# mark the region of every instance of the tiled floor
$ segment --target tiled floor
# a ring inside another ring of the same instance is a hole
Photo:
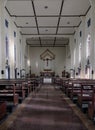
[[[95,130],[95,126],[93,124],[90,120],[88,120],[87,116],[82,113],[76,105],[71,102],[69,98],[64,95],[59,89],[55,89],[52,85],[43,85],[38,93],[31,93],[28,98],[26,98],[24,102],[20,105],[17,108],[13,113],[13,114],[9,116],[7,120],[0,125],[0,130]]]

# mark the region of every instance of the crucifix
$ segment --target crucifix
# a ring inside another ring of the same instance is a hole
[[[47,65],[48,67],[48,63],[49,59],[48,58],[46,59]]]

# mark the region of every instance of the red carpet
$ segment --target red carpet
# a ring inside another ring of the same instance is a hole
[[[8,130],[87,130],[81,121],[76,115],[70,107],[66,102],[64,98],[64,96],[60,90],[56,89],[52,86],[48,85],[44,85],[39,92],[34,95],[28,97],[26,102],[22,104],[23,106],[22,110],[21,112],[9,127]]]

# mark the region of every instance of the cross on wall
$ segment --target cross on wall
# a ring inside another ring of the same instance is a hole
[[[49,59],[48,58],[46,59],[47,65],[48,67],[48,63]]]

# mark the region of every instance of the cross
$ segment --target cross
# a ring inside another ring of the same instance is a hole
[[[49,59],[47,57],[46,62],[47,60],[47,65],[48,67],[48,63]]]

